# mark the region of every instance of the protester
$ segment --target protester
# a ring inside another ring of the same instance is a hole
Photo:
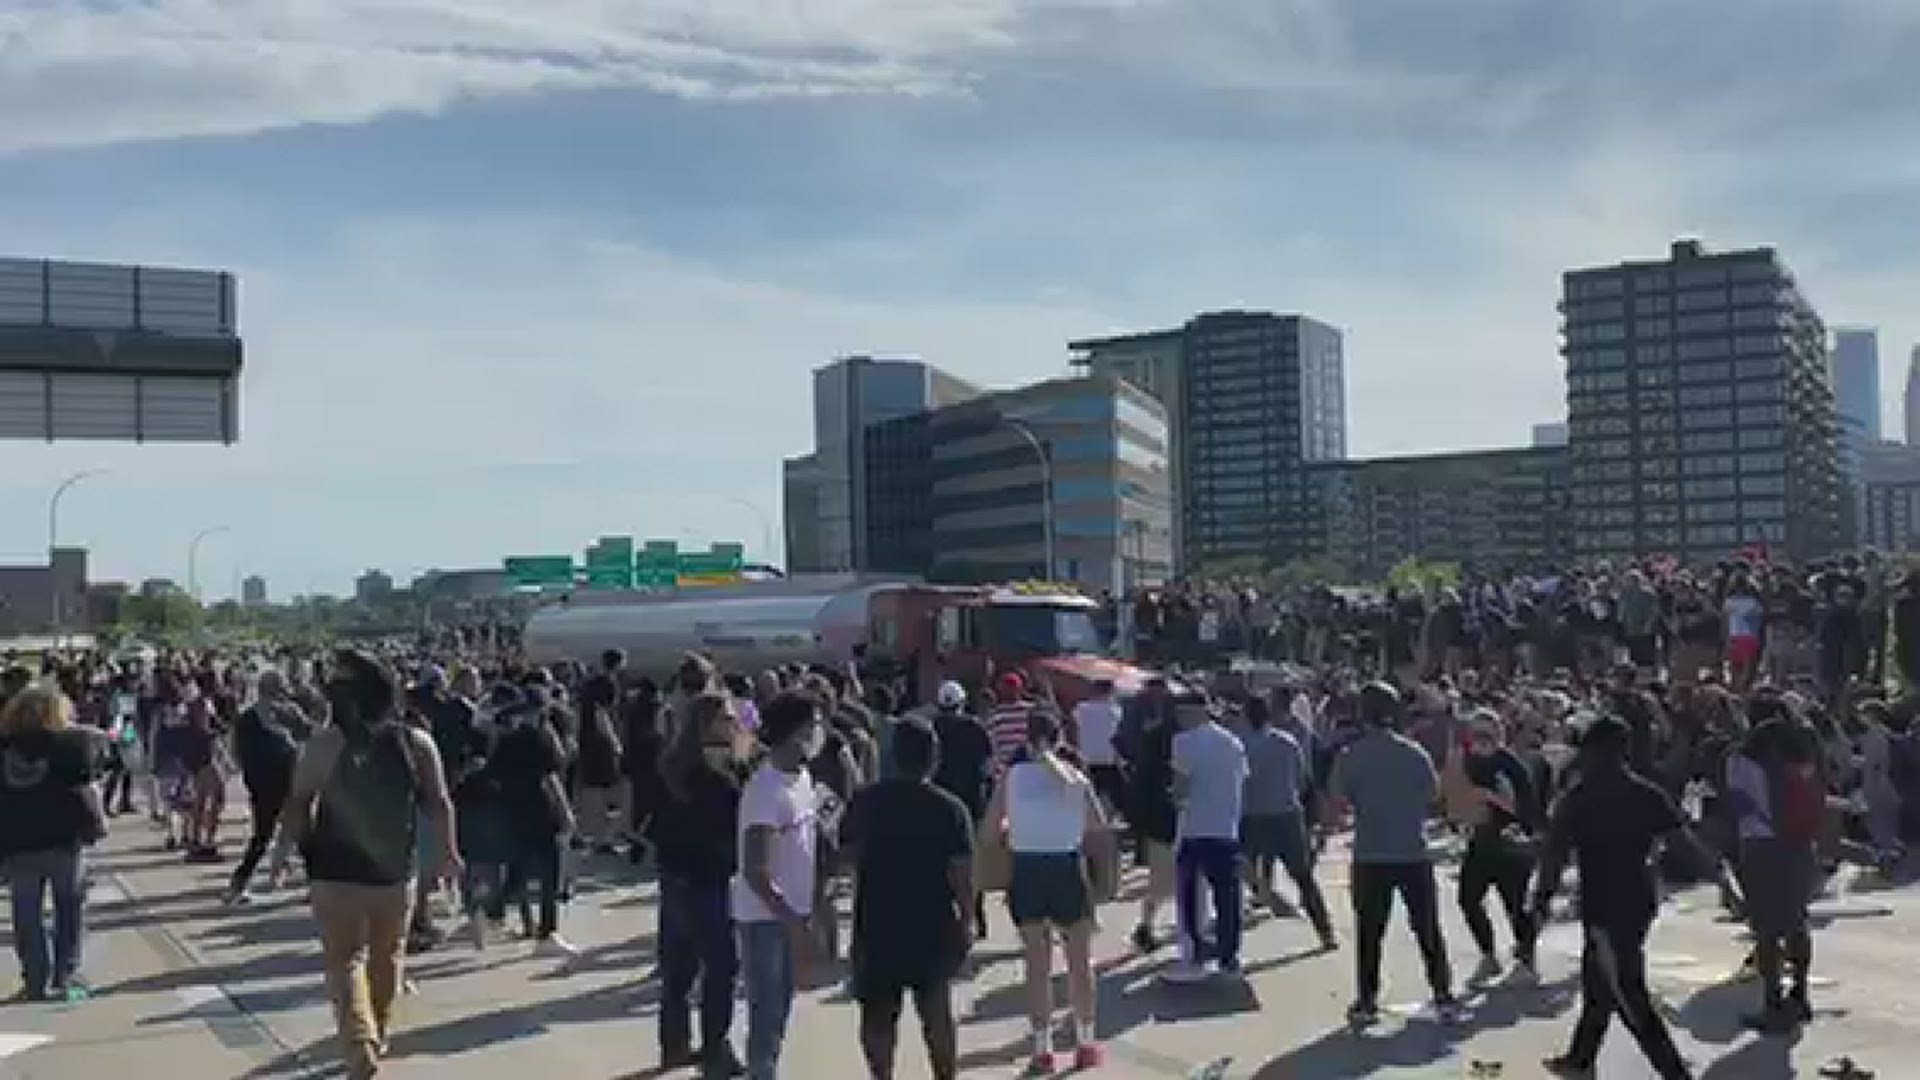
[[[1090,951],[1094,912],[1086,859],[1089,836],[1105,827],[1098,797],[1084,774],[1061,756],[1061,735],[1057,720],[1043,712],[1031,715],[1025,751],[1008,769],[985,815],[986,827],[1004,836],[1013,861],[1008,905],[1022,940],[1033,1049],[1029,1072],[1049,1076],[1054,1069],[1052,963],[1055,936],[1059,937],[1066,960],[1075,1049],[1073,1063],[1075,1070],[1096,1069],[1105,1058],[1095,1036],[1095,992]]]
[[[601,656],[601,671],[582,686],[579,711],[580,731],[578,793],[581,844],[603,854],[614,854],[618,848],[622,747],[620,739],[620,713],[626,657],[620,650],[608,650]]]
[[[1428,813],[1438,798],[1438,776],[1428,752],[1395,730],[1402,709],[1399,694],[1390,685],[1375,682],[1363,687],[1359,698],[1362,735],[1339,754],[1329,785],[1330,795],[1352,807],[1355,827],[1352,849],[1352,886],[1357,938],[1357,992],[1347,1016],[1357,1026],[1378,1022],[1381,949],[1395,894],[1404,900],[1439,1017],[1450,1023],[1462,1015],[1452,990],[1452,975],[1439,920],[1437,890],[1425,830]]]
[[[662,986],[659,1026],[662,1068],[698,1065],[707,1080],[741,1075],[744,1071],[729,1041],[738,957],[729,907],[729,887],[738,867],[738,825],[741,790],[751,772],[752,744],[726,696],[710,693],[692,700],[689,721],[678,729],[661,759],[662,797],[653,840],[660,877],[659,950]],[[689,998],[698,983],[700,1044],[694,1047],[689,1019]]]
[[[1535,918],[1544,922],[1568,860],[1577,859],[1581,916],[1585,938],[1581,964],[1582,1008],[1568,1051],[1542,1063],[1553,1075],[1591,1080],[1602,1041],[1613,1014],[1618,1014],[1662,1080],[1687,1080],[1691,1075],[1648,991],[1644,946],[1658,907],[1656,884],[1649,864],[1654,843],[1664,837],[1684,834],[1684,820],[1671,799],[1654,784],[1628,770],[1629,731],[1623,722],[1603,716],[1586,725],[1581,741],[1578,778],[1555,806],[1532,906]]]
[[[1740,871],[1748,921],[1754,936],[1754,958],[1762,994],[1761,1011],[1746,1018],[1750,1027],[1780,1033],[1812,1018],[1807,989],[1812,946],[1806,911],[1816,887],[1817,859],[1814,849],[1823,831],[1826,812],[1826,790],[1813,731],[1776,703],[1773,714],[1754,726],[1740,752],[1727,759],[1727,786],[1739,815]]]
[[[732,887],[732,911],[739,935],[747,1006],[746,1075],[754,1080],[771,1080],[776,1076],[794,996],[815,947],[813,919],[821,819],[819,798],[806,764],[824,745],[823,722],[816,697],[784,692],[763,710],[758,737],[767,755],[744,787],[739,806],[740,868]]]
[[[1485,912],[1486,893],[1496,892],[1507,914],[1514,940],[1513,956],[1523,978],[1533,978],[1537,929],[1527,906],[1529,884],[1534,866],[1532,851],[1537,802],[1529,769],[1507,745],[1501,720],[1492,710],[1482,709],[1471,718],[1467,751],[1463,766],[1479,805],[1460,868],[1458,903],[1482,959],[1468,981],[1479,986],[1499,978],[1505,970],[1496,951],[1493,927]]]
[[[1248,771],[1244,786],[1240,839],[1247,872],[1255,897],[1279,915],[1282,904],[1273,887],[1274,863],[1283,867],[1300,894],[1300,904],[1318,934],[1323,948],[1330,951],[1338,945],[1323,893],[1313,872],[1306,812],[1306,792],[1310,770],[1307,755],[1294,735],[1271,725],[1268,702],[1257,697],[1247,702],[1243,718],[1233,729],[1246,751]]]
[[[487,766],[499,797],[507,855],[505,883],[488,915],[497,922],[505,917],[504,904],[511,899],[518,903],[524,935],[535,942],[537,953],[564,959],[577,954],[577,949],[559,933],[558,923],[563,894],[567,841],[577,825],[564,778],[568,756],[559,733],[563,725],[553,716],[559,707],[546,704],[544,696],[536,691],[510,707],[500,718],[503,728],[494,743]],[[534,917],[530,894],[536,884],[540,894],[538,917]]]
[[[387,1047],[394,1003],[401,987],[405,938],[415,885],[416,810],[424,811],[446,842],[444,875],[456,877],[460,869],[457,832],[439,755],[430,737],[397,721],[398,689],[393,675],[379,661],[361,652],[342,653],[327,689],[332,725],[312,736],[298,760],[283,818],[278,867],[291,846],[298,845],[306,865],[313,913],[320,926],[328,990],[334,1005],[348,1075],[358,1080],[376,1075]]]
[[[32,684],[9,695],[0,713],[0,823],[0,857],[11,894],[12,934],[24,984],[20,995],[25,1001],[85,1001],[90,992],[81,975],[85,929],[87,848],[106,837],[106,820],[98,787],[105,744],[89,730],[75,726],[73,703],[55,687]],[[50,938],[42,907],[51,893],[53,920]]]
[[[949,986],[972,945],[976,898],[972,873],[973,821],[967,806],[929,781],[940,753],[934,728],[920,719],[896,722],[890,741],[895,774],[857,792],[842,824],[842,836],[857,855],[852,949],[853,995],[860,1002],[860,1038],[871,1076],[888,1080],[894,1075],[894,1054],[904,995],[912,993],[934,1078],[950,1080],[958,1074],[958,1036]]]
[[[1119,733],[1121,711],[1116,698],[1116,684],[1110,679],[1097,679],[1092,684],[1089,697],[1074,707],[1073,719],[1079,755],[1097,792],[1103,797],[1110,813],[1119,811],[1126,802],[1126,782],[1115,741]]]
[[[1194,981],[1208,976],[1207,963],[1217,962],[1220,974],[1237,977],[1241,972],[1242,901],[1239,834],[1243,803],[1243,786],[1248,776],[1247,753],[1239,740],[1219,724],[1208,704],[1183,705],[1177,713],[1181,727],[1172,742],[1175,795],[1179,808],[1176,830],[1176,898],[1180,959],[1164,976],[1173,982]],[[1205,879],[1214,915],[1212,941],[1208,940],[1200,905],[1200,882]]]
[[[260,860],[270,847],[291,786],[300,748],[299,733],[309,729],[297,705],[288,699],[287,680],[279,671],[264,671],[258,681],[258,700],[241,714],[235,734],[236,755],[250,802],[252,825],[250,838],[222,899],[230,905],[248,903],[252,899],[248,890]]]

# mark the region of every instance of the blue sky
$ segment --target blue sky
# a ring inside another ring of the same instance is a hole
[[[1113,0],[12,0],[0,3],[0,231],[6,253],[224,267],[239,273],[249,353],[236,447],[0,446],[0,559],[33,559],[44,544],[45,495],[68,471],[108,467],[63,504],[62,538],[93,548],[99,577],[184,576],[188,538],[210,524],[235,530],[205,545],[202,576],[217,595],[241,572],[265,573],[277,593],[343,589],[358,570],[487,564],[508,553],[574,550],[604,532],[764,543],[750,500],[778,522],[778,459],[808,447],[807,371],[839,353],[913,353],[992,386],[1060,373],[1068,338],[1175,323],[1198,309],[1240,306],[1306,311],[1347,330],[1351,447],[1360,455],[1514,443],[1562,412],[1554,304],[1562,268],[1658,254],[1679,234],[1724,247],[1777,244],[1831,323],[1881,326],[1887,421],[1896,431],[1907,350],[1920,338],[1920,7],[1898,0]]]

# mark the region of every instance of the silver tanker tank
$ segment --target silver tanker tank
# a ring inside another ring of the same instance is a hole
[[[669,673],[689,650],[707,653],[725,670],[755,672],[791,662],[844,664],[867,638],[869,597],[876,591],[905,584],[901,579],[878,580],[857,575],[825,575],[651,595],[582,593],[546,606],[529,617],[522,638],[529,660],[543,664],[572,659],[594,668],[605,649],[625,651],[630,669],[658,676]]]

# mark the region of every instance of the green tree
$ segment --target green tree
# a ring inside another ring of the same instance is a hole
[[[191,637],[199,632],[204,620],[204,611],[194,600],[183,592],[175,590],[157,596],[133,595],[126,597],[121,606],[119,630],[121,634],[150,641],[171,642]]]
[[[1457,564],[1424,561],[1414,557],[1408,557],[1390,569],[1387,576],[1387,584],[1403,593],[1415,592],[1456,587],[1461,579],[1461,571]]]

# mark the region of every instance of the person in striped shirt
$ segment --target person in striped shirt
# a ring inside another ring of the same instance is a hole
[[[1034,703],[1028,699],[1026,681],[1019,672],[1004,672],[994,683],[996,702],[987,724],[993,752],[996,772],[1003,773],[1014,763],[1027,744],[1028,722],[1034,711]]]

